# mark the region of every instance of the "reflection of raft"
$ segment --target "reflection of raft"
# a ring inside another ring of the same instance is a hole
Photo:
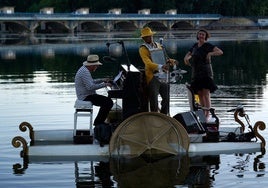
[[[139,156],[143,154],[147,154],[151,155],[158,154],[172,154],[176,155],[182,153],[200,153],[215,154],[224,153],[255,152],[263,150],[265,147],[265,139],[258,133],[257,129],[264,130],[266,125],[260,121],[256,123],[253,128],[256,136],[259,141],[237,142],[201,142],[192,142],[194,140],[202,138],[202,134],[188,134],[183,126],[175,119],[159,113],[149,112],[144,112],[132,116],[123,121],[117,128],[113,134],[109,146],[100,147],[98,143],[94,141],[92,144],[73,144],[73,130],[34,130],[32,126],[26,122],[20,124],[19,129],[24,132],[28,129],[29,131],[30,142],[29,145],[23,137],[19,136],[13,138],[12,143],[14,147],[19,147],[22,145],[23,149],[21,153],[22,156],[32,157],[57,156],[95,156],[124,155]],[[225,134],[229,132],[241,133],[245,129],[240,127],[220,127],[219,132],[225,132]]]

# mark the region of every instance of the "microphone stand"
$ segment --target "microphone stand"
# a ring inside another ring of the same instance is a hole
[[[166,81],[167,83],[167,100],[168,100],[167,104],[168,106],[167,105],[168,112],[167,110],[167,115],[170,115],[170,71],[169,73],[170,66],[168,62],[167,75]],[[159,41],[160,44],[164,53],[164,56],[166,61],[165,63],[167,62],[169,58],[167,54],[166,50],[163,44],[163,38],[160,38]]]
[[[113,44],[120,44],[122,46],[124,54],[125,54],[127,61],[127,67],[129,72],[130,70],[130,65],[131,65],[128,55],[126,48],[123,41],[121,40],[119,41],[109,43],[111,42],[107,42],[106,45],[108,49],[108,53],[110,56],[110,52],[109,47]],[[112,57],[107,58],[105,58],[111,60],[109,61],[114,61],[116,60]]]
[[[122,45],[124,51],[127,61],[128,72],[129,70],[130,72],[130,62],[127,51],[126,49],[123,41],[118,41],[118,43]]]

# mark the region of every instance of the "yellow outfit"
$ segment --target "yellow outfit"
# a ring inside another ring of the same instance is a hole
[[[145,65],[145,72],[147,84],[151,81],[154,75],[154,73],[158,71],[159,67],[160,66],[156,63],[155,63],[152,61],[150,52],[146,46],[142,45],[139,49],[139,53],[141,58],[142,58],[142,60]],[[163,49],[162,48],[158,43],[157,44],[156,42],[157,48]]]

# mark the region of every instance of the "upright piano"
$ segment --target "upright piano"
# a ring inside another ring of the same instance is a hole
[[[111,98],[118,98],[122,99],[122,116],[123,120],[131,116],[132,115],[142,112],[148,111],[148,104],[146,88],[146,84],[145,80],[144,73],[142,70],[138,70],[134,65],[130,64],[131,65],[121,65],[121,71],[119,74],[119,78],[115,80],[114,81],[117,88],[109,90],[107,95]]]

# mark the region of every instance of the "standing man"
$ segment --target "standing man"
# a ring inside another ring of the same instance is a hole
[[[140,56],[145,66],[145,73],[148,91],[148,95],[150,104],[150,111],[154,112],[158,112],[158,95],[160,95],[162,99],[160,112],[164,114],[169,114],[169,86],[166,78],[166,74],[162,74],[168,72],[169,66],[177,64],[177,60],[167,58],[162,47],[159,43],[153,41],[153,36],[155,33],[148,27],[146,27],[141,30],[141,37],[145,43],[140,46],[139,51]]]
[[[90,72],[94,72],[102,63],[99,62],[99,58],[98,55],[90,55],[87,57],[87,61],[84,61],[83,64],[77,72],[75,76],[75,86],[77,98],[80,100],[87,101],[91,101],[93,105],[99,106],[100,108],[98,113],[94,121],[94,125],[96,126],[100,124],[105,124],[105,121],[113,105],[113,101],[109,98],[105,96],[97,94],[95,90],[106,87],[112,85],[107,81],[109,80],[99,79],[93,79]]]

